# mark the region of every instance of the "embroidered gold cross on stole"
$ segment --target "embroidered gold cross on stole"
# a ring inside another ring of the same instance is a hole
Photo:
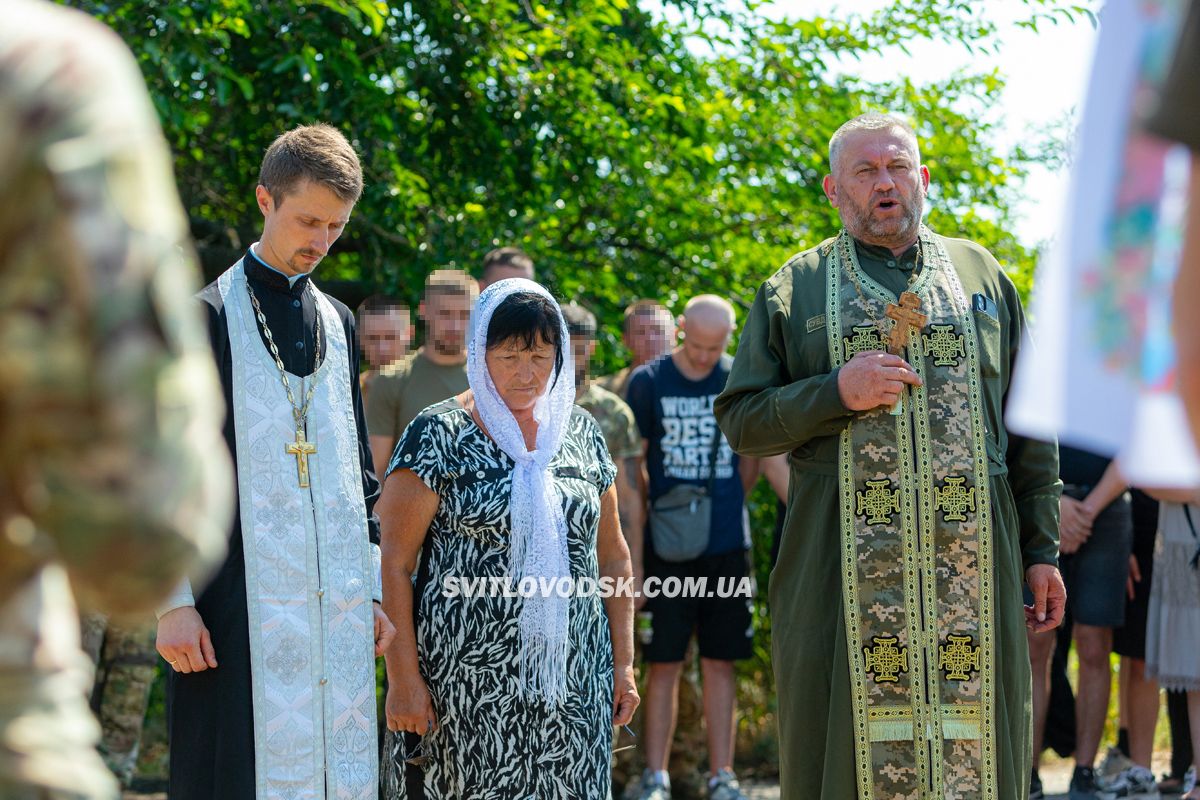
[[[888,352],[898,356],[909,343],[910,331],[914,326],[919,332],[928,323],[928,317],[920,312],[921,304],[921,298],[912,292],[906,291],[899,296],[899,305],[889,303],[885,310],[885,315],[894,321],[889,337]]]
[[[295,435],[295,442],[284,445],[287,454],[296,456],[299,488],[309,488],[308,456],[317,453],[317,445],[307,442],[304,433],[301,429],[297,429]]]

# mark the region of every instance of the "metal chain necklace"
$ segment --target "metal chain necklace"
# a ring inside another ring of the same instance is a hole
[[[844,266],[869,319],[885,341],[891,337],[891,330],[896,324],[895,319],[890,329],[878,317],[874,310],[873,306],[867,299],[857,274],[860,265],[850,235],[844,231],[840,242],[842,249]],[[918,237],[916,262],[907,282],[905,292],[909,292],[919,275],[924,262],[924,246]]]
[[[257,321],[265,336],[269,349],[279,373],[292,411],[296,429],[294,441],[285,444],[285,452],[296,457],[297,461],[298,483],[302,489],[310,486],[307,457],[317,452],[316,444],[307,442],[305,434],[308,413],[317,383],[315,376],[323,361],[322,320],[319,305],[316,310],[315,351],[315,359],[313,375],[302,405],[297,405],[287,372],[260,304],[248,280],[246,285],[255,313]],[[315,299],[315,292],[310,282],[306,288],[312,292]],[[302,391],[306,379],[301,377]]]

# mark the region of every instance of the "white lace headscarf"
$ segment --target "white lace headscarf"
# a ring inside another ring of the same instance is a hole
[[[524,692],[556,705],[565,695],[570,598],[554,590],[545,593],[542,586],[556,586],[561,578],[570,578],[566,525],[561,496],[548,465],[558,451],[566,431],[574,403],[574,372],[569,334],[557,303],[544,287],[524,278],[502,280],[488,286],[480,295],[473,309],[467,360],[468,377],[477,411],[493,441],[515,461],[511,495],[511,530],[509,575],[515,588],[529,579],[539,582],[537,591],[525,595],[519,619],[521,647],[520,680]],[[517,293],[532,293],[548,299],[559,316],[562,364],[556,378],[552,374],[532,413],[538,425],[535,450],[529,451],[517,421],[496,388],[486,364],[487,331],[494,312],[504,300]]]

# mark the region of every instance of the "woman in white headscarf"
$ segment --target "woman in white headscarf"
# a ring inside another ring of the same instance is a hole
[[[386,798],[517,798],[603,800],[609,796],[613,726],[628,723],[639,701],[632,666],[633,599],[627,592],[604,592],[631,577],[631,561],[619,526],[613,466],[595,420],[575,405],[569,336],[557,304],[542,286],[520,278],[489,285],[475,304],[468,350],[469,391],[429,408],[408,426],[394,452],[378,511],[381,519],[385,608],[398,630],[387,656],[388,692],[385,711],[389,730],[407,733],[391,738],[384,764]]]

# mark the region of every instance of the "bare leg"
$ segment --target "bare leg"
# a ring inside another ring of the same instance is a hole
[[[1112,643],[1112,628],[1086,625],[1075,623],[1074,634],[1079,666],[1076,712],[1076,727],[1077,737],[1075,757],[1077,766],[1088,768],[1094,767],[1108,707],[1112,678],[1109,660]]]
[[[1127,714],[1124,718],[1129,734],[1130,756],[1134,764],[1150,769],[1154,735],[1161,703],[1157,681],[1145,677],[1145,663],[1143,659],[1123,658],[1121,664],[1122,678],[1127,690]]]
[[[713,775],[723,769],[732,769],[735,722],[735,707],[736,695],[733,661],[701,658],[704,712],[708,743],[710,770]]]
[[[653,771],[666,770],[678,711],[678,688],[684,662],[650,663],[647,683],[643,729],[647,768]]]
[[[1040,759],[1044,746],[1044,739],[1050,691],[1050,666],[1056,643],[1056,635],[1054,630],[1040,633],[1027,633],[1033,679],[1032,703],[1033,707],[1033,763],[1035,770],[1040,766]]]

